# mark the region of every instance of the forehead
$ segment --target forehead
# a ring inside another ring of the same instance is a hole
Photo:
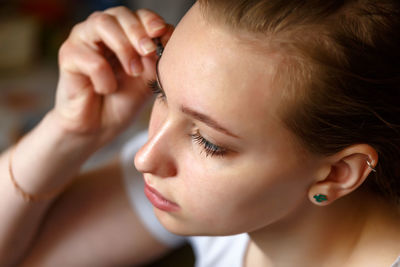
[[[218,25],[211,24],[205,20],[196,3],[182,20],[176,29],[164,52],[160,65],[160,76],[169,101],[179,104],[183,104],[209,115],[222,122],[230,129],[238,129],[246,135],[246,131],[262,130],[263,124],[269,124],[270,119],[276,120],[276,114],[279,91],[271,84],[277,59],[273,54],[263,55],[251,45],[247,44],[230,30]]]

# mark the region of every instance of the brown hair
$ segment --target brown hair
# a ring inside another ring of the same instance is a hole
[[[367,180],[367,185],[395,202],[400,203],[400,23],[400,2],[396,0],[358,0],[351,1],[323,0],[198,0],[206,17],[242,32],[251,33],[255,36],[263,36],[266,44],[271,45],[273,42],[285,59],[281,62],[277,72],[277,81],[284,86],[292,108],[281,111],[282,122],[297,136],[299,141],[311,152],[326,155],[333,154],[351,145],[362,143],[369,144],[378,152],[379,160],[376,173],[371,173]]]

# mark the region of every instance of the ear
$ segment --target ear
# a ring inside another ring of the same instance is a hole
[[[338,199],[350,193],[359,187],[365,180],[376,165],[378,161],[378,155],[375,149],[366,144],[358,144],[346,148],[343,150],[331,156],[327,157],[323,168],[329,170],[326,172],[320,172],[322,177],[316,177],[315,181],[311,186],[308,193],[309,199],[315,204],[321,206],[328,205]]]

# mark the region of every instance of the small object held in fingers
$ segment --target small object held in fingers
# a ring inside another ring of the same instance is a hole
[[[157,47],[156,49],[156,53],[160,58],[163,52],[164,48],[162,44],[161,39],[158,37],[153,39]]]

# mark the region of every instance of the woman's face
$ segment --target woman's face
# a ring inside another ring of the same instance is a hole
[[[280,88],[275,88],[271,81],[278,58],[275,54],[261,55],[226,29],[205,22],[197,3],[181,21],[169,42],[159,63],[159,77],[165,97],[159,96],[155,102],[149,128],[149,140],[136,155],[135,164],[138,170],[144,173],[145,182],[169,200],[177,204],[179,209],[172,211],[155,208],[156,215],[164,226],[171,231],[183,235],[224,235],[252,231],[281,220],[307,202],[307,191],[315,176],[315,158],[307,154],[293,142],[293,135],[285,129],[277,114],[280,103]]]

